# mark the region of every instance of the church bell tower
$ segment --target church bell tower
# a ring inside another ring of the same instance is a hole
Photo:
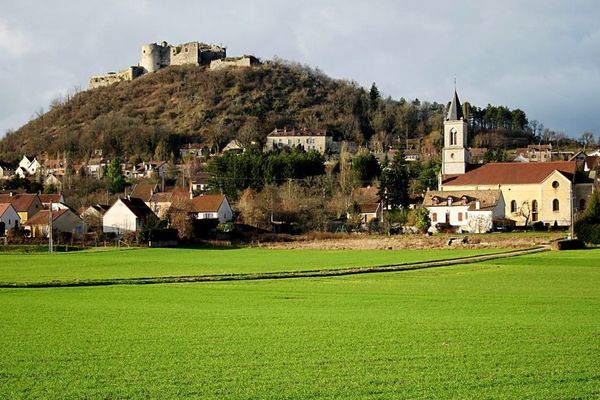
[[[464,174],[466,171],[466,167],[469,162],[469,153],[467,149],[467,122],[465,121],[462,109],[456,90],[455,89],[453,98],[444,121],[444,146],[442,158],[442,175],[449,175]]]

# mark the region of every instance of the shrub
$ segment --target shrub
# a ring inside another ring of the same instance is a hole
[[[587,243],[596,244],[600,244],[600,194],[596,191],[592,195],[584,211],[581,216],[574,225],[575,235],[581,240]]]

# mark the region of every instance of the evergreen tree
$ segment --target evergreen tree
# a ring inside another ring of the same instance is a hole
[[[407,206],[409,201],[408,189],[409,183],[409,179],[407,167],[403,150],[398,150],[393,159],[387,166],[383,168],[381,173],[379,195],[383,202],[385,207],[390,207],[394,209]]]
[[[109,190],[113,193],[117,193],[123,191],[125,184],[125,179],[122,172],[121,166],[121,162],[119,157],[115,157],[109,164],[107,167],[106,175],[109,180]]]
[[[370,90],[370,105],[371,111],[375,111],[378,108],[381,96],[379,91],[375,83],[373,81],[373,83]]]

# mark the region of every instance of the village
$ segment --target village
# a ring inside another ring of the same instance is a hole
[[[136,163],[105,159],[100,148],[89,159],[74,161],[67,158],[50,158],[46,155],[32,156],[24,155],[18,165],[0,164],[0,187],[15,181],[37,182],[41,189],[35,194],[22,189],[4,189],[0,195],[0,236],[15,240],[41,240],[53,236],[73,241],[92,236],[96,242],[100,239],[139,241],[139,233],[147,230],[172,229],[168,243],[177,243],[177,237],[214,237],[217,228],[226,224],[249,224],[240,208],[244,198],[229,199],[219,188],[210,185],[219,179],[206,171],[206,159],[240,155],[248,151],[238,140],[233,140],[218,153],[212,154],[203,144],[187,144],[180,148],[179,163],[158,160],[147,160]],[[438,232],[479,233],[517,228],[567,229],[584,208],[593,190],[600,158],[600,150],[554,151],[551,144],[532,145],[512,150],[512,162],[482,162],[486,149],[468,147],[468,129],[456,91],[444,119],[444,140],[441,155],[442,163],[435,191],[428,187],[424,192],[413,193],[403,207],[412,210],[427,209],[427,226],[400,226],[395,232]],[[294,151],[319,153],[327,165],[360,155],[373,155],[380,165],[401,155],[406,165],[434,157],[431,149],[423,149],[417,141],[405,141],[403,146],[391,147],[385,152],[360,147],[355,143],[339,142],[324,130],[299,129],[283,127],[268,133],[263,153]],[[384,232],[379,228],[393,208],[383,200],[376,181],[374,186],[353,187],[345,212],[334,230]],[[69,204],[69,180],[76,176],[94,180],[104,179],[108,174],[117,175],[127,183],[122,193],[106,194],[106,201],[79,205],[78,209]],[[271,209],[271,227],[265,231],[288,232],[274,217]],[[182,235],[182,230],[197,232]],[[349,228],[351,220],[357,222]]]

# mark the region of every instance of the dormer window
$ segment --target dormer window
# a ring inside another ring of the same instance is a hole
[[[453,199],[450,195],[447,199],[447,202],[448,206],[452,206]]]
[[[432,203],[435,205],[438,205],[439,204],[439,200],[440,200],[438,196],[434,196],[432,199]]]

